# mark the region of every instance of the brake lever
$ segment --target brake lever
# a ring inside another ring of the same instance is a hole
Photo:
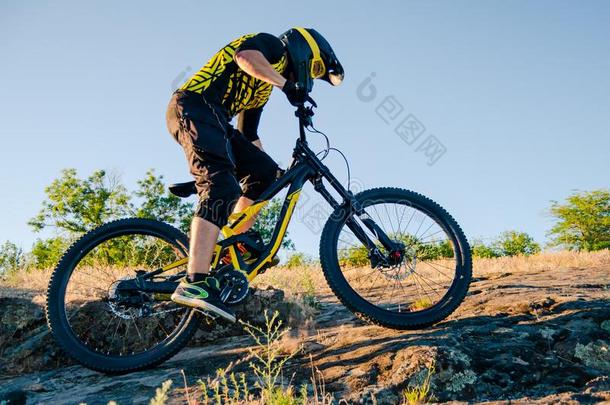
[[[313,107],[317,108],[317,104],[311,96],[307,95],[306,101],[308,101]]]

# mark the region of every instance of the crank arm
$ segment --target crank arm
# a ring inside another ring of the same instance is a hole
[[[117,291],[135,291],[151,293],[173,293],[178,285],[177,282],[168,281],[154,282],[139,278],[133,279],[120,281],[116,288],[117,288]]]
[[[219,315],[211,313],[212,312],[202,310],[198,308],[194,308],[194,307],[191,309],[199,313],[212,320],[215,320],[219,318]]]

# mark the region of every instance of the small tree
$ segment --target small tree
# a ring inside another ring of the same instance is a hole
[[[25,264],[25,256],[22,249],[15,244],[9,241],[7,241],[0,246],[0,274],[11,272],[23,267]]]
[[[506,231],[500,235],[494,244],[492,249],[496,252],[498,256],[506,256],[529,255],[535,254],[540,252],[540,246],[527,233],[515,231]]]
[[[104,170],[95,171],[92,175],[85,179],[78,179],[76,169],[64,169],[60,178],[55,180],[45,189],[46,197],[41,210],[38,215],[30,220],[29,224],[37,232],[47,227],[53,227],[60,231],[71,233],[83,233],[108,221],[127,215],[130,211],[129,196],[117,176],[108,176]]]
[[[610,248],[610,190],[595,190],[587,192],[574,193],[568,197],[565,203],[553,201],[550,210],[552,217],[558,221],[548,233],[552,238],[550,246],[559,246],[571,250],[593,251]]]
[[[166,222],[177,226],[185,232],[189,230],[193,212],[193,205],[170,193],[163,182],[163,175],[155,176],[154,169],[150,169],[142,180],[137,181],[139,187],[133,194],[142,200],[135,212],[137,217],[146,218],[151,218]]]

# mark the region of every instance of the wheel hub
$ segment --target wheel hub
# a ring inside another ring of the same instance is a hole
[[[151,299],[147,294],[140,292],[123,292],[118,289],[118,287],[122,281],[134,279],[132,277],[126,276],[112,283],[109,289],[107,303],[110,310],[117,317],[127,320],[141,318],[152,314]]]
[[[387,254],[387,261],[388,265],[383,267],[379,268],[380,272],[388,279],[401,281],[406,279],[415,272],[416,262],[417,259],[415,249],[411,246],[403,246],[400,248]]]

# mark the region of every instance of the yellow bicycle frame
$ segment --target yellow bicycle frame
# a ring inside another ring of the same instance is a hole
[[[274,238],[269,244],[271,247],[266,256],[258,259],[249,266],[243,267],[240,263],[244,263],[239,259],[241,254],[234,244],[223,247],[227,249],[234,269],[245,274],[248,280],[251,281],[255,278],[262,267],[273,259],[280,247],[300,194],[300,188],[287,196],[286,199],[288,203],[286,211],[279,221],[280,222],[279,231],[274,234]],[[241,212],[231,214],[228,220],[228,224],[220,230],[224,238],[228,238],[237,235],[241,232],[240,226],[252,219],[268,202],[268,199],[251,205]],[[214,250],[214,254],[210,268],[214,269],[218,266],[223,248],[221,244],[217,243]],[[163,271],[167,271],[188,263],[188,256],[174,262],[162,268]]]

